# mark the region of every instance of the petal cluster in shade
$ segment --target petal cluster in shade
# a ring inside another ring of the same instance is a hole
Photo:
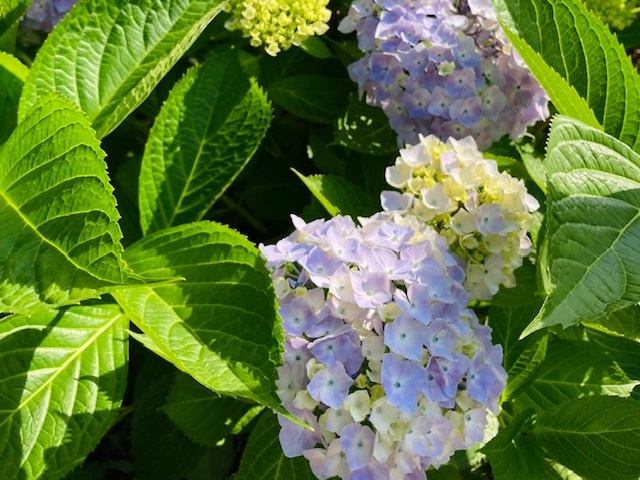
[[[311,431],[280,417],[280,440],[287,457],[305,455],[318,479],[425,479],[425,470],[446,463],[456,450],[469,448],[482,440],[488,415],[499,411],[498,401],[506,382],[501,346],[492,344],[490,327],[480,324],[474,312],[467,307],[469,297],[464,287],[464,271],[460,259],[450,252],[446,239],[414,215],[384,211],[369,218],[359,218],[359,224],[346,215],[307,223],[294,216],[295,232],[274,245],[260,246],[272,275],[285,331],[284,364],[279,368],[278,393],[286,409],[313,427]]]
[[[459,139],[471,134],[482,150],[505,135],[515,138],[522,136],[528,126],[549,116],[547,95],[511,46],[497,20],[489,0],[436,0],[427,2],[414,0],[355,0],[338,27],[342,33],[356,32],[359,48],[365,55],[349,66],[349,74],[368,103],[382,108],[398,136],[399,145],[416,143],[420,134],[434,134],[443,140],[452,137]]]

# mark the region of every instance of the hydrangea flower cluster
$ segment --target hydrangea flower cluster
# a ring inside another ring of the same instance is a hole
[[[513,49],[497,20],[489,0],[436,0],[427,2],[414,0],[355,0],[338,28],[343,34],[356,30],[359,48],[366,54],[348,67],[349,74],[369,104],[382,107],[398,137],[399,145],[417,143],[419,133],[437,135],[443,140],[449,137],[459,138],[472,135],[482,150],[506,134],[515,139],[523,135],[528,125],[549,117],[548,96]]]
[[[489,300],[498,290],[500,285],[515,287],[514,270],[522,265],[523,258],[531,252],[532,244],[527,234],[532,222],[532,213],[540,207],[537,200],[527,192],[524,182],[504,172],[499,172],[495,161],[484,159],[471,136],[458,140],[451,138],[445,143],[433,135],[421,137],[419,143],[401,150],[394,165],[386,169],[385,176],[388,184],[400,190],[381,192],[382,209],[411,215],[434,226],[447,240],[453,252],[462,258],[466,266],[464,286],[474,299]]]
[[[77,2],[77,0],[34,0],[29,7],[24,17],[22,25],[24,29],[38,30],[46,32],[50,32],[71,9]]]
[[[294,45],[298,45],[308,37],[325,33],[329,28],[327,24],[331,16],[331,12],[327,7],[329,0],[230,0],[225,9],[233,15],[226,23],[225,27],[230,30],[241,30],[245,36],[250,37],[250,44],[255,47],[263,45],[268,54],[274,56]]]
[[[295,232],[274,245],[260,247],[272,274],[286,336],[283,366],[279,367],[278,394],[287,410],[314,428],[306,429],[280,416],[280,441],[287,457],[305,455],[318,479],[337,477],[350,480],[425,479],[425,469],[446,463],[456,450],[469,448],[482,440],[489,411],[498,414],[498,401],[507,380],[502,365],[502,347],[491,343],[491,328],[480,323],[472,310],[467,307],[468,295],[463,286],[464,271],[442,236],[414,216],[383,212],[355,223],[350,217],[342,216],[306,223],[294,216]]]

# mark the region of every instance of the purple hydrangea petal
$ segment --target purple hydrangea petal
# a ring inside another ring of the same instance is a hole
[[[353,383],[353,379],[347,374],[344,367],[341,363],[335,362],[334,364],[323,369],[316,373],[308,384],[307,388],[312,398],[319,401],[332,408],[339,408],[347,397],[350,388]]]
[[[404,411],[412,413],[416,410],[419,395],[425,383],[424,373],[424,368],[417,363],[409,360],[405,360],[401,357],[391,353],[383,355],[382,372],[382,384],[386,394],[388,403],[398,407]]]
[[[358,423],[353,423],[344,427],[340,433],[341,444],[346,457],[349,468],[353,471],[358,470],[368,465],[372,460],[373,449],[375,437],[374,433],[368,426],[364,426]]]

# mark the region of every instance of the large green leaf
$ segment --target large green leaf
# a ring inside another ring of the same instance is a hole
[[[573,400],[558,406],[538,416],[533,432],[548,456],[571,469],[578,474],[590,479],[615,480],[636,479],[640,476],[640,402],[624,398],[594,396]]]
[[[581,0],[493,0],[497,15],[512,38],[521,37],[524,42],[516,41],[516,45],[532,70],[552,97],[552,101],[562,114],[579,116],[582,121],[589,123],[588,112],[573,93],[567,90],[558,76],[564,78],[588,104],[598,122],[607,132],[640,151],[640,109],[636,108],[640,101],[640,78],[624,48],[606,26],[588,12]],[[553,75],[543,64],[542,60],[560,75]],[[522,48],[525,41],[531,48]],[[532,53],[540,54],[541,59]]]
[[[546,460],[544,453],[534,437],[529,434],[533,420],[535,416],[533,410],[527,409],[519,414],[489,442],[481,450],[490,460],[492,476],[495,480],[534,479],[538,480],[549,479],[559,480],[561,478]]]
[[[0,123],[0,144],[4,142],[15,128],[17,123],[17,114],[19,101],[25,79],[28,73],[28,68],[24,65],[16,58],[4,52],[0,52],[0,112],[2,112],[3,119]]]
[[[226,50],[208,59],[204,64],[190,70],[181,81],[175,85],[155,122],[145,149],[140,176],[139,200],[142,229],[145,234],[170,226],[200,220],[248,162],[265,134],[270,121],[271,109],[262,90],[245,76],[234,51]]]
[[[589,395],[606,395],[627,397],[639,382],[629,378],[606,350],[596,344],[587,341],[567,340],[557,339],[549,343],[546,357],[539,369],[537,376],[531,385],[518,396],[517,401],[520,405],[532,408],[539,412],[549,409],[571,399]]]
[[[304,457],[286,458],[279,443],[279,435],[280,427],[275,415],[270,412],[264,412],[252,432],[244,452],[238,473],[234,478],[238,480],[312,480],[316,478],[311,471],[308,461]]]
[[[114,296],[146,336],[138,337],[151,349],[210,389],[220,394],[249,399],[273,408],[280,408],[275,391],[276,364],[280,362],[281,329],[275,306],[275,296],[272,289],[270,277],[256,247],[243,236],[228,228],[211,222],[198,222],[170,228],[147,236],[129,248],[125,255],[133,270],[143,275],[183,277],[185,281],[166,285],[135,287],[115,292]]]
[[[29,478],[55,479],[63,476],[81,462],[95,447],[116,418],[125,391],[128,344],[126,331],[128,323],[117,305],[74,306],[64,310],[30,317],[12,315],[0,321],[0,470],[2,478],[10,479]]]
[[[3,229],[0,241],[0,311],[30,314],[35,309],[46,309],[74,303],[93,297],[125,282],[126,274],[122,258],[121,233],[118,224],[119,217],[106,170],[104,155],[87,120],[73,104],[54,95],[48,95],[35,106],[0,149],[0,223]]]
[[[99,137],[104,137],[122,122],[149,94],[161,79],[193,43],[208,24],[222,9],[225,2],[221,0],[173,0],[169,1],[145,0],[86,0],[78,4],[53,31],[38,53],[25,86],[20,107],[21,118],[25,117],[28,110],[46,92],[57,91],[77,103],[90,119]]]
[[[175,425],[179,427],[189,439],[200,444],[210,447],[214,447],[232,433],[237,433],[246,422],[245,417],[250,421],[264,408],[226,396],[221,397],[197,382],[190,376],[180,372],[173,379],[170,390],[162,409]]]
[[[593,320],[621,308],[637,303],[640,299],[640,257],[636,254],[640,240],[640,156],[623,143],[604,133],[566,117],[558,117],[554,120],[548,143],[547,163],[548,179],[548,208],[545,256],[541,263],[549,266],[543,272],[548,278],[545,283],[551,285],[551,290],[539,314],[525,332],[527,334],[544,327],[559,324],[567,327],[586,320]]]

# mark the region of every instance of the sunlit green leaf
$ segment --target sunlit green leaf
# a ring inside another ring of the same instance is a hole
[[[104,154],[87,120],[73,104],[54,95],[48,95],[37,104],[0,149],[0,223],[3,229],[0,239],[0,311],[30,314],[36,309],[45,309],[76,303],[84,299],[97,297],[102,293],[125,282],[126,274],[122,258],[121,233],[118,224],[119,217],[104,163]]]
[[[166,229],[149,235],[130,247],[124,255],[136,273],[154,277],[182,277],[186,281],[157,286],[135,287],[113,293],[115,297],[146,336],[146,342],[154,351],[210,389],[220,394],[248,399],[276,409],[282,408],[275,392],[276,364],[280,362],[281,329],[275,306],[275,296],[272,289],[270,277],[256,247],[243,236],[228,228],[211,222],[199,222]]]
[[[0,321],[0,470],[2,478],[11,479],[60,478],[77,465],[93,450],[116,418],[125,390],[128,344],[126,331],[128,323],[117,305],[74,306],[58,312],[27,317],[14,315]]]
[[[297,175],[327,211],[332,216],[338,215],[369,216],[379,210],[379,206],[360,188],[344,178],[332,175],[317,175],[305,176],[294,170]]]
[[[244,74],[234,51],[226,50],[211,57],[203,64],[192,69],[175,85],[153,125],[143,158],[140,179],[139,199],[142,229],[145,234],[170,226],[200,220],[245,166],[257,148],[265,133],[271,119],[271,110],[262,90]]]
[[[635,151],[640,151],[640,109],[636,108],[640,101],[640,77],[624,48],[606,26],[588,12],[581,0],[493,0],[497,15],[527,63],[549,94],[556,108],[563,114],[575,117],[586,123],[596,127],[588,111],[578,97],[584,99],[605,131],[631,146]],[[562,79],[566,81],[578,94],[573,94]]]
[[[636,254],[640,240],[640,156],[623,143],[606,134],[566,117],[556,117],[549,137],[547,158],[548,186],[547,244],[541,264],[549,266],[542,271],[551,290],[539,314],[525,332],[527,334],[538,329],[558,324],[568,327],[581,321],[592,320],[640,301],[640,257]]]
[[[57,91],[75,102],[87,114],[99,138],[104,137],[122,122],[149,94],[162,78],[193,43],[208,24],[221,10],[224,2],[220,0],[173,0],[169,2],[150,0],[87,0],[79,3],[52,32],[40,50],[34,62],[21,99],[20,116],[24,119],[28,111],[46,92]]]

